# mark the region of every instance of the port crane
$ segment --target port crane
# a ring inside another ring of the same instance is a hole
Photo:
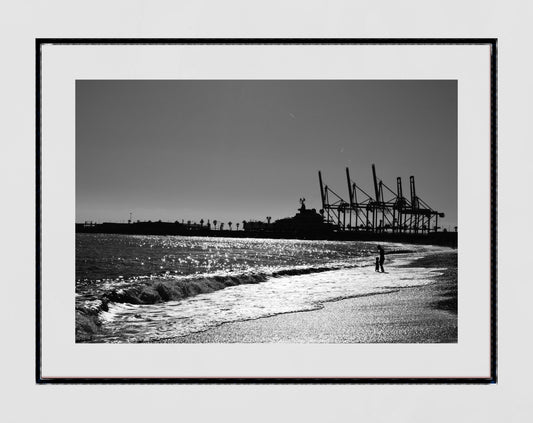
[[[414,176],[410,176],[410,199],[406,198],[403,193],[401,177],[397,177],[395,191],[377,177],[375,165],[372,164],[373,187],[374,191],[373,195],[369,194],[351,179],[349,169],[346,167],[346,176],[348,188],[348,202],[327,185],[324,185],[321,171],[318,172],[322,206],[321,212],[326,223],[331,224],[339,231],[365,231],[375,233],[391,232],[396,233],[430,233],[432,229],[437,230],[439,217],[444,218],[444,214],[433,209],[417,195]]]

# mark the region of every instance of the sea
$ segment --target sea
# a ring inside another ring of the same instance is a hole
[[[273,315],[321,308],[325,302],[360,296],[386,293],[407,287],[429,284],[443,269],[431,268],[403,267],[417,258],[448,250],[444,247],[390,243],[380,243],[386,252],[385,273],[375,272],[375,259],[378,255],[377,242],[283,240],[275,239],[92,234],[76,234],[76,311],[99,321],[99,330],[92,334],[89,340],[76,341],[102,343],[179,342],[180,337],[209,329],[228,322],[256,319]]]

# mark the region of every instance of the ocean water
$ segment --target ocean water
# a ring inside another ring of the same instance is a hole
[[[94,337],[93,342],[162,342],[214,327],[227,322],[259,318],[282,313],[316,309],[325,302],[337,299],[389,292],[403,287],[429,284],[439,269],[400,267],[419,257],[446,250],[440,247],[386,243],[380,243],[386,250],[385,273],[375,272],[375,258],[378,254],[376,242],[349,242],[197,237],[90,234],[76,234],[76,310],[98,317],[102,324],[100,333]]]

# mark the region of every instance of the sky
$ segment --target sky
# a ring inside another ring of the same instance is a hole
[[[451,80],[186,80],[77,80],[76,85],[76,221],[115,222],[127,221],[131,211],[134,220],[198,221],[240,222],[244,220],[273,220],[294,215],[299,205],[299,198],[304,197],[308,208],[321,209],[318,170],[322,171],[324,183],[348,201],[345,167],[349,167],[352,180],[370,194],[373,190],[371,165],[375,164],[378,178],[394,190],[397,176],[402,178],[404,196],[409,196],[409,176],[415,175],[417,195],[432,208],[447,215],[438,222],[443,227],[453,228],[457,223],[457,81]]]

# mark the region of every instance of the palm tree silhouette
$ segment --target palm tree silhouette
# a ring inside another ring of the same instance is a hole
[[[236,224],[237,232],[239,229],[239,225],[241,224],[237,223]]]
[[[200,221],[200,226],[203,227],[204,222],[203,217]]]
[[[272,217],[268,216],[265,218],[267,219],[267,223],[270,224],[271,218]]]
[[[228,225],[230,229],[231,232],[232,228],[232,222],[231,221],[227,223],[229,224]]]
[[[215,228],[216,231],[218,221],[217,220],[213,220],[213,224]]]
[[[246,223],[247,223],[244,219],[242,222],[243,227],[243,231],[247,229],[245,229],[246,227]]]
[[[224,225],[224,224],[225,223],[221,222],[219,228],[222,232]]]

